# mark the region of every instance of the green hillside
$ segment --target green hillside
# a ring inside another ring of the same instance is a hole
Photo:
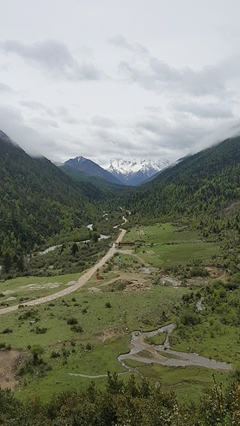
[[[213,232],[217,233],[227,228],[234,228],[238,230],[238,224],[239,218],[238,209],[240,193],[240,137],[226,140],[220,144],[183,159],[176,165],[165,170],[155,179],[140,188],[140,190],[127,199],[126,205],[135,213],[137,218],[144,217],[160,218],[169,217],[179,217],[184,215],[195,219],[198,224],[204,225],[205,233]]]
[[[45,158],[32,158],[28,155],[18,146],[12,142],[2,131],[0,137],[0,196],[1,200],[0,209],[0,256],[8,252],[13,256],[32,249],[34,245],[41,245],[51,236],[61,232],[68,232],[87,224],[97,212],[96,201],[105,199],[105,193],[89,182],[73,180],[55,166]]]
[[[103,190],[111,191],[113,194],[127,192],[128,190],[125,185],[121,185],[112,183],[101,177],[94,176],[86,173],[86,172],[75,169],[74,168],[67,165],[64,165],[59,167],[61,171],[65,173],[69,176],[79,181],[83,181],[81,180],[87,181],[91,183],[99,188]]]

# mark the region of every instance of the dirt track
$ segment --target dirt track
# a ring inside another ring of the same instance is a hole
[[[120,233],[116,241],[103,258],[99,261],[92,267],[83,275],[78,279],[77,283],[62,290],[56,293],[24,303],[24,306],[33,306],[52,301],[67,295],[75,291],[85,285],[90,278],[96,273],[97,269],[101,268],[117,251],[115,245],[120,242],[126,233],[126,229],[120,229]],[[15,305],[13,306],[7,307],[0,310],[0,315],[2,315],[19,309],[19,305]]]

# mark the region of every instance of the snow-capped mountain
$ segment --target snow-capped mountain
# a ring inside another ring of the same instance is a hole
[[[121,183],[114,175],[107,171],[96,163],[92,161],[81,156],[79,156],[73,159],[70,159],[64,163],[64,166],[67,166],[79,171],[83,172],[91,176],[94,176],[102,178],[112,183],[118,184],[122,184]]]
[[[125,185],[137,185],[142,183],[150,178],[155,174],[159,172],[163,169],[169,166],[170,162],[166,159],[159,160],[155,162],[149,159],[136,159],[130,160],[119,158],[110,160],[110,163],[103,166],[104,169],[111,173],[117,178]]]

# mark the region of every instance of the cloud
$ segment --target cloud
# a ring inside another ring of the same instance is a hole
[[[55,143],[53,139],[48,137],[44,136],[36,130],[26,124],[24,118],[19,109],[12,107],[4,105],[0,105],[0,129],[5,133],[14,141],[22,147],[25,151],[31,155],[36,156],[41,156],[42,152],[39,154],[39,148],[41,145],[41,151],[44,145],[49,147],[54,148]]]
[[[59,127],[58,123],[54,120],[44,119],[40,117],[35,117],[31,119],[31,122],[36,123],[38,125],[42,126],[44,128],[52,127],[53,128],[59,128]]]
[[[40,66],[54,77],[62,78],[73,81],[98,80],[101,78],[102,72],[95,67],[94,65],[85,63],[79,64],[74,58],[68,48],[65,44],[55,40],[49,40],[27,44],[14,40],[0,41],[0,48],[7,53],[11,53],[19,55],[21,57],[28,63]]]
[[[119,67],[120,71],[127,75],[130,80],[137,83],[141,86],[148,90],[153,90],[159,93],[166,92],[184,92],[196,96],[214,95],[218,96],[224,92],[226,92],[226,81],[220,68],[213,66],[205,67],[200,71],[194,71],[189,68],[177,69],[156,58],[150,58],[146,66],[141,68],[133,66],[129,63],[125,61],[120,62]]]
[[[108,39],[109,43],[110,43],[116,46],[132,51],[134,50],[133,46],[129,43],[127,41],[124,37],[120,35],[117,35],[113,37]]]
[[[0,84],[0,93],[5,93],[7,94],[14,93],[14,90],[9,86],[5,84],[1,83]]]
[[[213,103],[214,102],[201,104],[196,101],[191,103],[191,101],[187,102],[181,101],[183,102],[178,101],[174,103],[174,108],[178,111],[186,112],[198,118],[203,119],[225,119],[234,118],[234,115],[232,109],[229,104]]]
[[[47,107],[41,103],[36,101],[28,100],[21,100],[20,102],[19,100],[19,105],[20,105],[27,108],[31,110],[38,111],[42,111],[48,115],[55,116],[55,114],[53,110],[51,108]]]
[[[105,128],[109,128],[116,127],[116,123],[114,122],[115,121],[106,117],[99,116],[95,116],[93,117],[92,118],[92,124],[95,126],[97,126]]]
[[[60,121],[61,122],[69,124],[81,124],[81,120],[77,119],[70,114],[68,108],[64,107],[61,106],[56,109],[56,115],[59,117]]]
[[[122,48],[134,53],[143,54],[148,54],[149,52],[147,48],[137,43],[135,44],[131,44],[121,35],[117,35],[113,37],[108,39],[109,43],[114,45],[115,46]]]
[[[116,36],[109,40],[112,44],[128,50],[132,55],[128,58],[119,62],[118,67],[119,71],[129,79],[129,81],[137,84],[147,90],[153,91],[157,94],[185,93],[195,97],[202,97],[212,95],[218,98],[224,95],[230,97],[232,93],[230,83],[240,79],[240,55],[235,55],[218,62],[214,65],[203,66],[200,70],[195,70],[187,66],[183,68],[176,68],[160,58],[154,56],[146,49],[142,46],[129,44],[127,40],[121,36]]]

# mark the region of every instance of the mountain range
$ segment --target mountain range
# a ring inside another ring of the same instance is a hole
[[[131,160],[119,158],[110,160],[110,163],[105,165],[104,168],[113,175],[120,180],[122,184],[135,186],[141,184],[162,170],[170,165],[170,162],[166,159],[159,160],[155,162],[149,159],[139,159],[139,158]]]
[[[89,176],[99,177],[104,179],[111,183],[121,185],[136,186],[141,184],[158,173],[163,169],[169,166],[170,163],[167,159],[159,160],[156,163],[149,159],[136,159],[132,160],[120,158],[116,159],[113,159],[102,167],[92,161],[81,156],[66,161],[63,166],[66,172],[69,172],[69,167],[78,171],[78,172],[82,172]]]

